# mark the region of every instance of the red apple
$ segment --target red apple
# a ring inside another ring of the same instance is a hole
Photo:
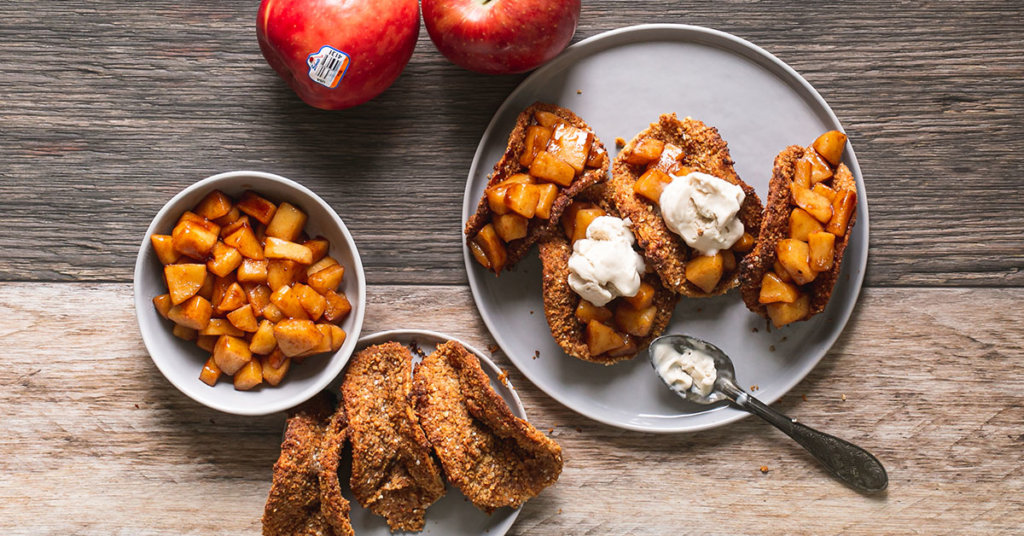
[[[567,46],[575,31],[581,8],[581,0],[422,0],[423,17],[429,34],[436,47],[451,61],[467,69],[488,74],[505,74],[522,72],[533,69],[553,58]]]
[[[419,13],[417,0],[262,0],[257,19],[257,36],[262,53],[268,62],[304,102],[318,108],[335,110],[351,107],[368,101],[388,88],[397,78],[411,57],[419,34]]]

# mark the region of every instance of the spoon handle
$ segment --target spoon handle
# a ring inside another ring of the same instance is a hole
[[[733,399],[738,406],[762,418],[792,438],[809,452],[834,475],[855,489],[864,492],[876,492],[884,490],[888,483],[887,474],[882,464],[869,452],[849,442],[806,426],[778,412],[749,394],[741,391]]]

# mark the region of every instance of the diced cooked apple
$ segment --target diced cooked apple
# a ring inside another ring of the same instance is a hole
[[[834,166],[838,166],[841,161],[847,138],[845,134],[836,130],[832,130],[825,133],[818,137],[812,144],[813,148],[829,162]]]
[[[236,327],[226,318],[211,318],[205,327],[199,330],[199,334],[205,336],[215,336],[230,335],[236,337],[244,337],[246,333]]]
[[[569,164],[560,160],[549,152],[545,151],[538,154],[532,163],[529,170],[530,175],[542,180],[557,184],[563,187],[567,187],[571,185],[575,177],[575,169]]]
[[[279,368],[284,362],[290,360],[289,356],[284,355],[279,348],[275,348],[267,357],[267,361],[271,366],[275,368]]]
[[[575,233],[575,225],[576,213],[580,210],[595,207],[592,203],[577,201],[570,204],[563,212],[561,216],[561,224],[567,238],[571,239]]]
[[[265,225],[271,221],[276,212],[277,208],[272,202],[251,191],[246,191],[242,196],[237,205],[240,211],[250,216]]]
[[[170,295],[168,294],[164,294],[154,297],[152,301],[159,314],[164,318],[168,318],[168,312],[173,306]]]
[[[514,183],[507,187],[504,202],[511,211],[529,219],[534,216],[539,199],[540,193],[535,184]]]
[[[722,257],[723,267],[723,273],[731,273],[736,269],[737,265],[734,253],[730,250],[720,250],[719,253]]]
[[[334,264],[326,268],[315,273],[307,278],[307,284],[320,294],[326,294],[326,292],[337,289],[341,283],[343,279],[345,271],[344,267],[338,264]]]
[[[789,237],[806,242],[808,236],[812,233],[823,230],[822,224],[813,216],[801,208],[797,207],[792,210],[789,217]]]
[[[513,240],[524,238],[527,234],[529,221],[526,217],[513,213],[497,215],[492,220],[495,229],[500,238],[507,243]]]
[[[179,324],[175,324],[172,329],[172,333],[174,336],[187,341],[193,341],[198,337],[196,329],[186,327]]]
[[[323,314],[327,305],[326,299],[312,288],[304,284],[295,284],[292,288],[292,292],[298,296],[300,304],[310,318],[315,321],[319,319]]]
[[[809,248],[806,242],[794,239],[783,239],[778,241],[776,251],[777,258],[779,262],[791,276],[796,284],[801,285],[806,284],[814,280],[817,274],[810,266],[809,261]]]
[[[804,158],[808,159],[811,163],[811,168],[810,183],[813,185],[829,179],[833,176],[833,171],[830,165],[820,155],[813,151],[808,151]]]
[[[622,299],[635,309],[644,309],[652,305],[655,297],[655,290],[654,286],[642,280],[638,291],[633,297],[623,297]]]
[[[213,220],[213,222],[222,227],[222,232],[223,234],[223,227],[231,224],[238,220],[242,216],[240,211],[236,206],[232,206],[229,212],[220,217]],[[222,233],[220,236],[224,236]]]
[[[524,167],[529,167],[538,153],[544,150],[551,138],[553,129],[539,125],[535,125],[527,127],[525,134],[523,151],[519,158],[520,165]]]
[[[719,254],[709,256],[703,255],[694,257],[687,261],[685,268],[685,278],[706,293],[712,292],[718,284],[722,277],[724,272],[723,256]]]
[[[575,317],[581,321],[585,325],[594,320],[603,323],[611,321],[614,315],[612,311],[606,307],[595,305],[585,299],[581,299],[575,311]]]
[[[781,327],[793,322],[802,320],[806,318],[810,311],[810,302],[808,294],[803,294],[791,303],[781,302],[771,303],[766,306],[767,312],[775,327]]]
[[[592,146],[591,150],[586,162],[586,168],[600,168],[607,162],[607,151],[600,147],[596,147]]]
[[[764,304],[780,302],[791,303],[797,299],[799,295],[799,290],[793,285],[785,281],[777,274],[773,272],[768,272],[763,276],[759,296],[759,303]]]
[[[191,220],[180,222],[172,231],[172,248],[179,253],[198,260],[204,259],[209,253],[217,241],[218,234]]]
[[[202,296],[203,297],[212,303],[215,283],[218,277],[208,271],[202,285],[196,295]]]
[[[745,253],[751,251],[756,244],[755,237],[751,233],[745,232],[744,233],[731,248],[734,252]]]
[[[639,350],[638,345],[635,337],[628,335],[624,335],[624,344],[620,347],[610,351],[606,354],[611,357],[615,357],[634,356]]]
[[[237,282],[233,282],[225,291],[216,307],[218,312],[225,313],[232,311],[247,303],[247,297],[242,287]]]
[[[195,208],[193,212],[209,220],[214,220],[223,216],[229,213],[233,206],[232,199],[219,190],[214,190],[205,196]]]
[[[207,261],[206,265],[208,270],[219,277],[223,277],[235,270],[242,262],[243,258],[237,249],[226,245],[222,242],[217,242],[214,246],[211,251],[213,258]]]
[[[783,281],[787,283],[792,283],[793,279],[786,268],[777,260],[773,264],[773,270],[776,275]]]
[[[836,191],[822,183],[818,183],[813,186],[812,191],[813,192],[826,198],[831,202],[833,201],[836,195]]]
[[[215,347],[216,342],[219,337],[218,336],[198,335],[197,337],[196,344],[198,347],[206,351],[212,353]]]
[[[592,133],[565,123],[559,123],[554,129],[546,150],[562,161],[572,166],[576,173],[583,172],[594,138]]]
[[[223,240],[225,244],[235,248],[244,256],[248,258],[260,260],[265,258],[264,250],[254,232],[252,228],[248,225],[242,225],[241,227]]]
[[[277,344],[273,332],[274,324],[268,320],[261,321],[250,342],[249,347],[250,351],[255,354],[268,355],[275,349]]]
[[[252,227],[248,216],[241,216],[225,226],[222,227],[219,236],[225,238],[233,234],[244,226]]]
[[[216,307],[220,304],[231,285],[235,283],[236,279],[234,274],[230,274],[225,277],[215,277],[212,296],[210,300],[213,306]]]
[[[173,264],[164,267],[165,280],[168,288],[172,303],[176,305],[182,303],[196,294],[203,285],[206,277],[206,266],[202,264]]]
[[[626,162],[630,164],[642,165],[659,160],[665,145],[663,141],[655,138],[647,138],[634,145],[632,150],[626,157]]]
[[[536,186],[539,196],[537,205],[535,211],[534,216],[543,219],[549,219],[554,202],[558,194],[558,187],[554,184],[540,184]]]
[[[305,310],[302,306],[300,296],[298,292],[293,291],[292,287],[282,286],[273,292],[270,297],[271,303],[275,305],[286,316],[293,319],[307,320],[309,317]]]
[[[300,357],[305,357],[325,353],[330,351],[332,334],[330,329],[330,325],[326,324],[316,324],[316,329],[319,331],[321,336],[317,345],[302,353]]]
[[[623,301],[615,310],[615,325],[625,333],[639,337],[645,337],[650,334],[657,311],[657,307],[652,305],[641,309],[635,309],[627,303]]]
[[[575,211],[574,235],[572,237],[572,242],[586,237],[586,232],[589,226],[596,218],[607,215],[607,212],[600,208],[586,208]]]
[[[324,320],[333,323],[337,323],[343,320],[349,314],[352,309],[351,304],[347,297],[344,293],[338,293],[332,290],[328,290],[324,295],[327,302],[326,308],[324,312]]]
[[[850,220],[856,208],[857,200],[856,190],[851,190],[845,189],[838,192],[832,203],[833,211],[833,216],[826,227],[826,231],[838,236],[843,236],[846,234]]]
[[[503,243],[497,234],[492,224],[486,224],[472,240],[480,247],[489,263],[489,268],[496,273],[500,272],[504,268],[507,261],[507,251]]]
[[[805,188],[811,188],[811,173],[812,165],[809,159],[802,157],[794,163],[794,173],[793,182]]]
[[[260,361],[252,359],[245,364],[234,374],[233,379],[234,389],[243,391],[250,390],[263,382],[263,373]]]
[[[269,303],[263,308],[262,312],[262,316],[266,319],[270,321],[275,323],[280,321],[286,318],[285,314],[273,303]]]
[[[476,261],[486,269],[490,270],[492,267],[484,251],[476,241],[470,241],[467,246]]]
[[[655,168],[651,168],[644,172],[637,181],[633,184],[633,192],[656,204],[660,204],[660,197],[664,189],[672,180],[668,174]]]
[[[670,143],[666,143],[656,163],[648,164],[648,169],[654,168],[670,174],[673,169],[678,170],[674,174],[682,176],[687,174],[691,171],[679,161],[684,155],[683,150],[677,145]]]
[[[614,328],[592,319],[587,325],[585,329],[585,337],[589,352],[593,356],[598,356],[622,347],[626,342],[624,335],[618,332]]]
[[[339,264],[337,260],[330,256],[326,256],[321,259],[310,266],[306,269],[307,278],[320,271],[335,265]]]
[[[264,251],[265,256],[269,259],[285,259],[294,261],[300,264],[307,265],[312,264],[312,250],[305,246],[297,243],[273,237],[268,235],[266,239]],[[278,214],[281,214],[280,208]]]
[[[258,324],[252,308],[248,303],[227,314],[227,320],[235,327],[244,332],[256,332],[258,328]]]
[[[314,264],[323,259],[327,254],[329,250],[330,244],[328,240],[322,237],[318,237],[314,239],[304,241],[302,244],[310,249],[313,255],[313,260],[311,264]]]
[[[808,238],[809,254],[810,265],[813,270],[820,272],[828,270],[832,268],[834,257],[834,253],[835,235],[828,232],[816,232],[810,234]]]
[[[290,367],[291,360],[286,357],[281,362],[279,366],[275,367],[271,366],[270,360],[269,356],[260,359],[262,370],[263,380],[272,386],[276,386],[280,384]]]
[[[261,260],[244,258],[237,269],[236,276],[237,281],[241,283],[266,283],[268,276],[268,262],[265,258]]]
[[[200,374],[199,379],[210,386],[214,386],[221,376],[222,372],[216,363],[212,355],[206,362]]]
[[[269,261],[267,269],[268,274],[267,279],[267,283],[270,288],[275,291],[284,286],[288,286],[299,280],[298,273],[302,270],[302,266],[293,261],[285,259],[275,259]]]
[[[285,319],[277,323],[274,328],[274,335],[279,348],[283,354],[289,357],[294,357],[320,345],[322,335],[312,320]]]
[[[347,337],[347,333],[340,327],[334,324],[330,325],[332,338],[331,339],[331,352],[337,352],[342,347]]]
[[[268,238],[272,237],[291,242],[294,242],[301,234],[307,220],[307,215],[296,207],[286,202],[282,202],[278,207],[273,217],[266,227],[265,233]],[[310,261],[304,264],[311,264]]]
[[[811,190],[792,182],[791,187],[792,196],[796,205],[805,210],[817,219],[820,223],[826,223],[831,219],[833,210],[831,204],[828,199],[812,192]]]
[[[252,360],[252,355],[248,348],[248,344],[242,339],[229,335],[221,335],[214,348],[213,356],[215,364],[226,374],[233,375],[241,369],[244,365]]]
[[[535,180],[527,174],[518,173],[512,175],[499,183],[488,187],[485,191],[485,195],[488,201],[488,205],[492,212],[499,215],[508,213],[510,209],[505,200],[508,189],[511,185],[519,183],[528,184],[535,184]]]
[[[180,258],[179,252],[174,249],[173,242],[173,237],[170,235],[163,235],[155,234],[150,236],[152,245],[159,261],[164,265],[173,264]]]
[[[220,228],[217,224],[191,211],[185,211],[176,223],[176,226],[185,223],[191,223],[209,231],[212,233],[219,234]]]
[[[542,126],[550,128],[563,120],[556,114],[551,112],[543,111],[538,110],[534,112],[534,119]]]

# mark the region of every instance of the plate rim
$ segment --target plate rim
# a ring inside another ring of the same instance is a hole
[[[598,43],[628,34],[661,33],[678,33],[683,41],[722,48],[734,54],[746,53],[743,57],[781,71],[774,73],[785,82],[796,85],[812,99],[817,106],[816,112],[823,112],[834,128],[846,132],[832,109],[816,89],[793,68],[763,48],[733,34],[701,26],[681,24],[658,23],[627,26],[603,32],[585,39],[567,48],[565,52],[528,76],[510,93],[494,113],[480,139],[467,176],[462,209],[462,230],[479,201],[473,191],[473,178],[477,175],[487,140],[494,136],[499,120],[535,79],[570,66]],[[747,417],[749,413],[740,411],[714,422],[697,425],[656,427],[635,424],[606,418],[599,412],[580,409],[572,404],[554,388],[537,379],[539,375],[519,365],[519,359],[509,351],[483,304],[477,278],[470,275],[476,264],[468,248],[462,231],[460,235],[464,263],[474,302],[489,332],[516,368],[540,390],[574,412],[601,423],[621,429],[652,433],[678,433],[695,432],[720,427]],[[790,391],[810,373],[830,351],[846,327],[858,300],[863,285],[869,253],[868,242],[870,234],[868,202],[862,174],[852,145],[849,141],[843,158],[848,162],[857,184],[858,201],[857,226],[863,226],[865,236],[859,266],[843,265],[843,272],[854,269],[856,274],[849,279],[851,298],[841,304],[842,308],[836,316],[840,328],[832,330],[822,346],[823,350],[817,357],[806,362],[784,383],[777,395],[761,399],[767,404],[773,403]],[[698,41],[691,36],[700,36]]]

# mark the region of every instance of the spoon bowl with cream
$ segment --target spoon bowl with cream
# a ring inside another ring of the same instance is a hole
[[[739,387],[736,382],[734,366],[728,355],[711,343],[685,335],[666,335],[653,340],[648,350],[651,362],[658,376],[671,390],[684,399],[699,404],[711,404],[725,400],[742,409],[762,418],[792,438],[814,456],[833,475],[851,487],[863,493],[879,492],[887,488],[888,480],[884,466],[869,452],[844,440],[809,427],[774,410]]]

